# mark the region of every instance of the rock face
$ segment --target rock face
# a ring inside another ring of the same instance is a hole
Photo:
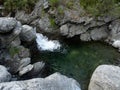
[[[62,75],[58,73],[54,73],[56,74],[51,75],[44,79],[42,78],[33,79],[24,81],[17,81],[5,83],[0,83],[0,89],[5,90],[81,90],[80,87],[80,86],[75,80]]]
[[[89,88],[88,90],[120,90],[120,67],[111,65],[102,65],[98,67],[97,68],[94,72],[90,81]]]
[[[20,34],[20,37],[22,41],[31,42],[36,39],[36,33],[35,29],[34,29],[31,27],[27,25],[23,25],[22,28],[22,30]]]
[[[5,66],[0,65],[0,84],[2,82],[6,82],[10,81],[11,77],[11,75],[7,70],[7,68],[3,67]]]
[[[0,33],[7,33],[14,29],[16,27],[17,21],[16,19],[12,18],[8,18],[4,17],[6,18],[0,18]]]

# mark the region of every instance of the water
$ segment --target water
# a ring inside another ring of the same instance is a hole
[[[60,49],[61,45],[60,44],[57,40],[48,40],[48,38],[47,37],[42,35],[43,34],[38,33],[36,34],[37,38],[36,40],[38,49],[44,51],[52,51]]]
[[[42,60],[46,61],[46,62],[50,67],[49,66],[50,72],[51,74],[55,72],[59,72],[63,74],[73,78],[77,80],[81,85],[82,90],[87,90],[88,84],[91,76],[93,72],[98,65],[105,64],[118,64],[117,59],[120,58],[120,53],[116,52],[118,51],[112,47],[107,45],[107,44],[99,42],[84,43],[84,42],[79,43],[73,42],[68,42],[70,43],[65,43],[65,49],[62,50],[62,52],[46,52],[42,53],[42,52],[37,55],[34,55],[34,59],[38,60],[38,58]]]

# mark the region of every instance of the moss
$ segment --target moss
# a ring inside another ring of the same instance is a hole
[[[49,18],[51,26],[51,27],[56,28],[57,28],[57,25],[55,21],[55,18],[51,17]]]
[[[63,15],[64,13],[64,12],[63,8],[59,6],[57,9],[58,13],[58,14]]]
[[[66,3],[67,8],[71,9],[72,7],[73,9],[74,3],[73,1],[72,1],[70,1]]]
[[[12,57],[17,54],[18,54],[20,50],[17,46],[15,47],[16,46],[12,46],[9,48],[9,52]]]
[[[49,0],[49,2],[52,8],[53,7],[57,7],[59,4],[60,0]]]

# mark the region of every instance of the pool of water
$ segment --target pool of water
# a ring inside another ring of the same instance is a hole
[[[49,66],[50,72],[51,74],[55,72],[59,72],[69,77],[71,77],[77,80],[81,85],[82,90],[87,90],[90,78],[93,72],[98,65],[105,64],[114,64],[116,63],[118,58],[120,58],[120,53],[114,48],[104,43],[98,42],[91,42],[87,43],[83,42],[78,43],[74,42],[69,42],[71,43],[65,43],[65,48],[60,52],[42,52],[34,56],[34,60],[35,59],[39,60],[37,59],[39,58],[47,63],[50,67]]]

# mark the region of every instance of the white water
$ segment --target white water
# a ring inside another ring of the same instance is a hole
[[[56,40],[48,40],[48,38],[47,37],[42,35],[43,34],[37,33],[36,36],[37,36],[36,40],[38,49],[40,50],[47,51],[45,50],[50,51],[59,50],[61,46],[59,42]]]

